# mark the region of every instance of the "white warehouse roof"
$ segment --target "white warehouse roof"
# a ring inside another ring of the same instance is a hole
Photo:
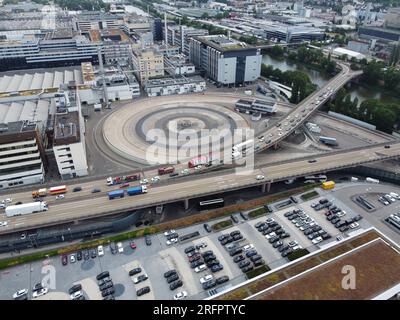
[[[333,54],[339,56],[346,55],[350,58],[354,57],[355,58],[360,60],[361,59],[365,58],[365,55],[361,54],[361,53],[344,48],[338,47],[340,48],[336,48],[333,50]]]

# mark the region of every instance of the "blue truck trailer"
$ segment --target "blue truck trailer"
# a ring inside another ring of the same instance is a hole
[[[120,198],[124,197],[124,190],[113,190],[115,191],[108,192],[109,201],[110,200],[111,200],[115,198]]]
[[[128,195],[130,196],[145,193],[147,193],[147,186],[143,185],[142,186],[138,186],[129,188],[126,190]]]

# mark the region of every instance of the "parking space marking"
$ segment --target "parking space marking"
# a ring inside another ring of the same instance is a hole
[[[90,278],[85,278],[79,282],[82,286],[83,291],[86,293],[90,301],[91,300],[102,300],[103,298],[99,289],[99,287],[97,283],[94,279]]]

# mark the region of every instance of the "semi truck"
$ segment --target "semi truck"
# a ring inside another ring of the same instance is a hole
[[[5,212],[8,218],[9,217],[35,213],[39,212],[46,211],[48,210],[47,203],[42,201],[38,202],[27,203],[18,205],[11,205],[7,207],[6,206]]]
[[[207,164],[208,160],[206,156],[199,156],[192,159],[188,162],[188,166],[189,168],[193,168],[199,165]]]
[[[364,180],[367,182],[372,183],[379,184],[379,180],[378,179],[370,178],[372,177],[368,177]]]
[[[338,144],[336,139],[334,138],[323,136],[319,136],[319,141],[327,145],[333,146],[337,146]]]
[[[170,167],[166,167],[158,168],[158,174],[161,175],[172,173],[175,171],[175,168],[171,166]]]
[[[42,188],[37,190],[32,191],[32,197],[35,198],[42,197],[47,195],[47,190],[46,188]]]
[[[108,177],[106,180],[106,184],[109,186],[120,184],[128,182],[140,180],[140,173],[136,174],[126,176]]]
[[[129,188],[126,190],[128,195],[130,196],[140,194],[147,193],[147,186],[143,185],[142,186],[138,186]]]
[[[124,196],[124,190],[113,190],[115,191],[108,192],[109,201],[110,200],[117,198],[123,198]]]

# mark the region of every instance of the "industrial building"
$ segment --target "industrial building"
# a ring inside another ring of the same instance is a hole
[[[267,115],[276,113],[277,109],[277,104],[275,100],[246,99],[239,99],[235,104],[235,110],[239,112],[244,112],[248,114],[255,114],[255,113],[263,115]]]
[[[44,149],[43,149],[41,133],[36,123],[27,121],[16,121],[0,124],[0,189],[4,189],[29,184],[42,183],[44,180]]]
[[[117,14],[113,14],[97,11],[84,11],[74,17],[73,20],[74,29],[78,31],[87,32],[91,30],[116,29],[120,29],[124,23],[123,15]]]
[[[323,29],[313,27],[303,26],[296,25],[296,26],[283,25],[279,24],[279,25],[264,26],[265,36],[267,39],[271,39],[277,41],[282,41],[288,43],[294,43],[306,41],[323,40],[325,37],[325,33]]]
[[[192,93],[196,93],[205,91],[206,87],[206,83],[204,79],[199,76],[195,76],[189,77],[181,76],[183,77],[176,77],[148,80],[144,88],[149,97],[161,96],[179,94]]]
[[[84,135],[85,131],[84,122],[80,110],[81,108],[79,98],[75,91],[65,91],[58,94],[56,102],[56,110],[53,129],[53,150],[58,169],[59,172],[62,178],[71,178],[88,175],[88,167],[86,157],[86,149]]]
[[[367,57],[364,54],[354,51],[344,48],[339,47],[332,50],[332,56],[337,58],[340,57],[346,56],[348,60],[355,59],[358,61],[362,60],[363,59]]]
[[[164,56],[165,72],[171,75],[187,75],[194,74],[195,72],[195,68],[194,64],[190,63],[187,56],[183,54],[178,54],[176,55],[168,55]]]
[[[217,82],[224,85],[228,85],[245,83],[249,83],[255,81],[260,76],[262,56],[260,50],[245,43],[234,40],[221,35],[210,36],[194,37],[190,39],[190,61],[199,69],[205,71],[206,75]]]
[[[360,26],[358,30],[358,33],[359,37],[367,39],[376,39],[381,41],[388,42],[399,41],[400,39],[400,30],[390,29],[385,28],[381,27],[367,26]]]

